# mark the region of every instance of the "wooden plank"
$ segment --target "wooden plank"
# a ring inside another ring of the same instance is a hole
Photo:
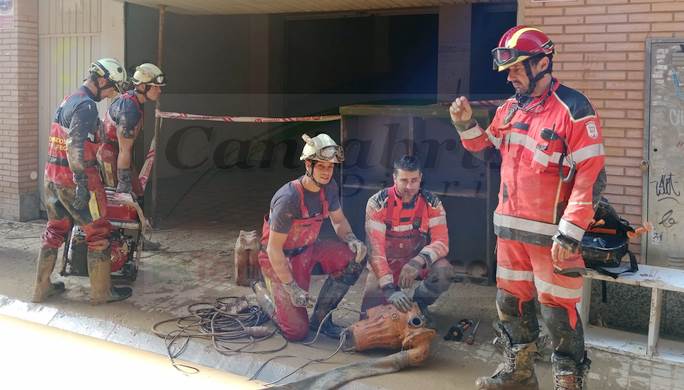
[[[675,269],[655,266],[641,265],[640,263],[638,272],[631,274],[624,274],[615,279],[609,276],[603,275],[593,270],[589,270],[585,277],[597,280],[605,280],[611,282],[644,287],[654,288],[671,291],[684,292],[684,270]]]
[[[663,300],[662,295],[662,290],[655,288],[652,291],[650,312],[649,321],[648,341],[647,350],[648,355],[651,356],[657,354],[657,347],[659,336],[660,325],[662,309],[662,304]]]

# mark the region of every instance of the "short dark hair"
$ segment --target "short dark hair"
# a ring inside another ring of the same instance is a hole
[[[549,54],[547,55],[536,55],[529,58],[529,59],[530,66],[535,66],[540,62],[542,58],[548,57],[549,59],[549,64],[547,69],[549,69],[549,73],[551,73],[552,72],[553,54]]]
[[[414,155],[404,155],[393,162],[393,173],[396,174],[397,170],[412,171],[422,171],[421,165],[419,159]]]

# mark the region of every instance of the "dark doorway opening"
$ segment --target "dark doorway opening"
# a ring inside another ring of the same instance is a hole
[[[375,15],[369,16],[287,20],[285,27],[286,37],[285,44],[287,56],[284,93],[377,94],[436,94],[437,87],[438,31],[438,13],[412,15]]]
[[[500,38],[504,32],[517,24],[516,20],[517,4],[512,3],[504,4],[472,4],[471,41],[471,78],[470,82],[471,96],[476,96],[496,98],[510,96],[513,90],[506,82],[506,72],[498,72],[493,69],[491,55],[491,50],[496,47]]]

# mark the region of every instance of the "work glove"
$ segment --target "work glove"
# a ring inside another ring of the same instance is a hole
[[[131,174],[131,169],[117,169],[118,182],[116,192],[119,193],[132,193]]]
[[[410,288],[413,284],[418,275],[419,272],[422,267],[422,263],[414,257],[406,264],[402,267],[401,272],[399,278],[399,287],[404,288]]]
[[[73,201],[73,207],[77,210],[81,210],[85,209],[88,205],[90,198],[90,193],[88,189],[88,179],[86,174],[82,173],[74,173],[74,182],[76,183],[74,200]]]
[[[304,290],[300,288],[294,280],[291,282],[286,284],[282,284],[283,288],[289,296],[294,307],[306,307],[308,302],[308,293]]]
[[[366,256],[367,252],[367,248],[365,244],[361,241],[354,237],[347,242],[348,246],[351,251],[355,253],[355,262],[360,263]]]
[[[399,310],[404,313],[408,311],[412,308],[413,304],[412,300],[401,290],[397,288],[394,284],[390,283],[382,288],[383,293],[387,301],[393,305]]]

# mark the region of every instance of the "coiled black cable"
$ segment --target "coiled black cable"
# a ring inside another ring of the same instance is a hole
[[[270,319],[259,306],[249,305],[245,297],[230,296],[219,298],[213,304],[205,303],[190,304],[187,308],[189,315],[177,317],[158,322],[152,326],[152,332],[165,341],[168,356],[175,368],[186,373],[196,373],[199,369],[174,361],[186,350],[190,340],[194,338],[211,340],[216,351],[225,355],[237,353],[275,353],[287,347],[287,341],[277,348],[258,350],[253,350],[256,344],[273,336],[278,330],[261,326]],[[175,328],[167,332],[161,331],[160,326],[175,323]]]

